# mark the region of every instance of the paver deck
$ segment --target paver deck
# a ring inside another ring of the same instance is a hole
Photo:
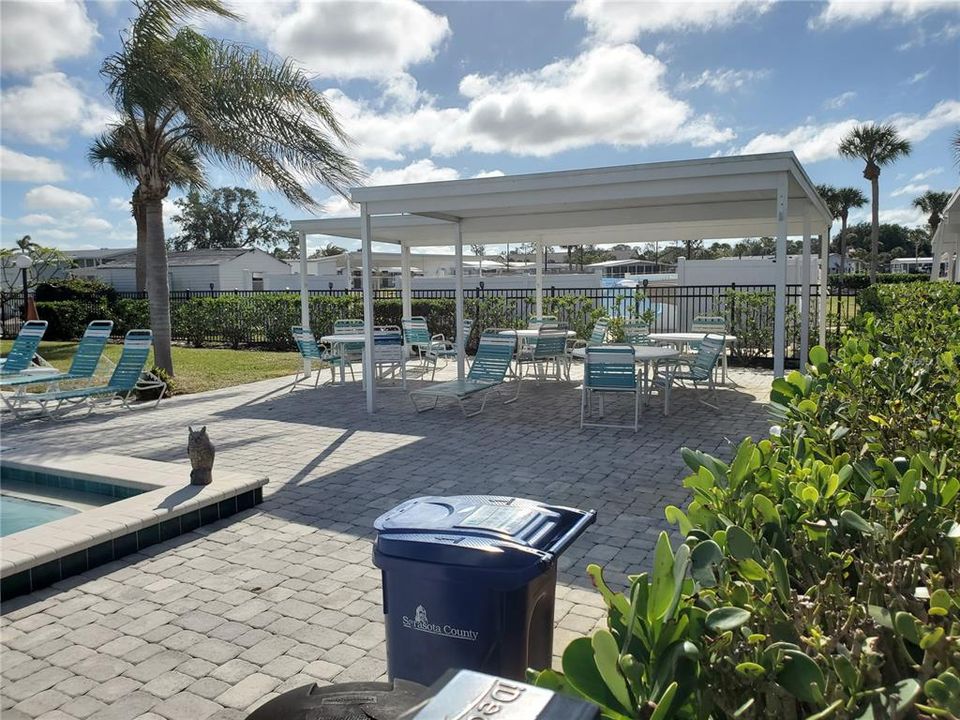
[[[475,493],[515,495],[598,510],[598,522],[562,556],[556,613],[555,653],[576,635],[591,631],[603,617],[602,605],[582,572],[588,562],[604,563],[612,580],[622,581],[626,573],[648,569],[657,534],[664,527],[663,506],[686,501],[679,447],[690,446],[728,457],[742,436],[766,434],[769,373],[732,370],[738,388],[721,390],[719,413],[696,402],[693,391],[676,391],[668,418],[655,405],[642,414],[640,431],[578,429],[579,393],[576,382],[525,385],[519,402],[505,407],[491,400],[484,414],[465,421],[454,406],[417,416],[404,393],[386,390],[379,395],[380,413],[367,416],[359,384],[288,392],[289,377],[166,401],[159,410],[117,411],[59,422],[3,423],[4,444],[29,444],[51,453],[96,450],[185,464],[187,425],[206,425],[217,448],[217,467],[269,475],[263,505],[3,605],[0,621],[0,709],[5,720],[25,717],[115,719],[141,717],[191,720],[240,717],[276,694],[305,683],[376,679],[386,673],[379,572],[371,563],[371,525],[377,515],[401,501],[418,495]]]

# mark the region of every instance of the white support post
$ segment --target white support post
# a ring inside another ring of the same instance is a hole
[[[810,269],[811,241],[810,220],[808,215],[805,211],[803,222],[802,253],[801,252],[802,265],[800,275],[801,292],[799,302],[799,307],[801,315],[800,336],[800,367],[804,368],[808,358],[809,349],[810,289]]]
[[[301,326],[306,330],[310,330],[309,296],[309,292],[307,274],[308,265],[307,258],[307,246],[306,233],[301,231],[299,234],[299,239],[300,295]],[[311,372],[311,361],[307,358],[303,358],[303,370],[305,375],[309,377]]]
[[[826,226],[821,235],[821,239],[819,289],[819,311],[818,315],[819,323],[819,345],[826,347],[828,292],[829,254],[829,242],[831,231],[830,226]]]
[[[366,203],[360,203],[361,214],[360,219],[361,223],[360,234],[362,254],[362,281],[365,347],[363,355],[363,375],[365,382],[367,411],[372,415],[375,411],[375,396],[376,388],[373,357],[374,337],[374,305],[373,298],[374,292],[372,270],[372,245],[370,217],[367,211]]]
[[[463,239],[461,225],[459,221],[455,223],[454,238],[455,256],[456,260],[455,299],[456,344],[457,354],[457,379],[462,381],[465,377],[465,349],[464,326],[464,295],[463,272]]]
[[[935,233],[933,239],[931,251],[932,259],[930,278],[932,282],[940,279],[940,265],[943,252],[941,246],[942,230],[941,233]],[[941,223],[945,222],[947,218],[943,216]]]
[[[535,246],[535,260],[536,264],[535,281],[535,313],[537,318],[543,318],[543,247],[542,236],[537,235]]]
[[[776,218],[777,224],[776,251],[775,304],[774,337],[774,377],[783,377],[785,373],[785,328],[787,261],[786,247],[787,243],[788,193],[788,176],[785,172],[779,178],[777,184]]]
[[[409,319],[412,315],[412,298],[411,275],[411,248],[405,243],[401,245],[401,278],[402,286],[401,290],[402,310],[402,315],[403,319]]]

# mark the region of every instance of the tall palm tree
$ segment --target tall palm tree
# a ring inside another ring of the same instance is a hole
[[[845,267],[847,260],[847,230],[849,210],[862,207],[867,203],[867,199],[859,189],[851,187],[844,187],[835,190],[834,201],[838,217],[841,221],[840,239],[841,273],[845,272]]]
[[[912,205],[928,215],[929,236],[932,237],[940,223],[942,218],[942,214],[950,198],[950,192],[928,191],[916,198],[912,201]]]
[[[954,135],[951,141],[951,146],[954,154],[955,164],[960,164],[960,129]]]
[[[100,70],[122,120],[109,131],[125,125],[134,136],[136,175],[146,228],[147,287],[157,366],[173,374],[166,250],[161,205],[173,182],[167,157],[183,142],[202,160],[254,175],[280,191],[296,206],[313,209],[319,207],[306,188],[318,182],[345,196],[348,187],[360,183],[361,171],[343,149],[349,142],[324,95],[312,87],[310,80],[292,64],[244,45],[207,38],[182,22],[198,11],[236,19],[219,0],[137,0],[138,15],[121,38],[121,48],[105,60]]]
[[[137,130],[124,123],[97,137],[88,152],[88,159],[95,165],[107,164],[123,179],[136,183],[131,196],[131,211],[136,225],[136,245],[135,274],[137,292],[146,291],[146,230],[145,209],[137,176],[139,149],[137,145]],[[165,159],[167,166],[164,171],[170,178],[171,185],[182,189],[189,187],[204,189],[206,184],[199,158],[185,140],[173,146]]]
[[[855,126],[841,141],[838,148],[839,154],[845,157],[862,159],[865,163],[863,177],[871,182],[872,202],[871,257],[870,274],[870,282],[875,284],[879,259],[879,179],[882,166],[888,165],[909,154],[912,148],[910,142],[900,136],[895,126],[891,123],[879,124],[868,123]]]

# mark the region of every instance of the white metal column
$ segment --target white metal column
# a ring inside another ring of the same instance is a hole
[[[828,297],[829,250],[829,240],[831,232],[830,226],[826,226],[821,235],[819,290],[819,344],[826,348],[826,332]]]
[[[786,246],[787,242],[788,184],[788,175],[784,173],[779,178],[777,184],[776,218],[777,222],[776,253],[775,304],[774,339],[774,377],[783,377],[785,373],[785,327],[787,260]]]
[[[301,231],[299,234],[299,250],[300,256],[299,260],[300,272],[300,296],[301,326],[306,330],[310,330],[309,297],[309,292],[307,278],[307,271],[308,267],[307,258],[307,248],[306,233]],[[309,376],[311,371],[311,361],[307,358],[303,358],[303,365],[304,374]]]
[[[456,263],[455,294],[455,310],[457,361],[457,378],[462,381],[465,377],[465,349],[464,326],[464,297],[463,274],[463,239],[461,225],[459,221],[455,223],[454,240]]]
[[[799,305],[801,315],[800,338],[800,367],[804,368],[808,358],[809,345],[810,293],[810,267],[811,243],[810,220],[808,215],[805,211],[803,223],[802,252],[802,264],[800,276],[800,282],[802,289],[800,294]]]
[[[401,290],[402,310],[402,315],[403,319],[409,319],[412,315],[412,298],[411,275],[411,251],[409,246],[405,243],[401,245],[401,278],[402,286]]]
[[[940,264],[943,253],[941,240],[943,231],[934,234],[932,245],[932,265],[930,275],[930,281],[937,281],[940,277]],[[946,215],[941,220],[942,224],[947,220]]]
[[[535,314],[537,318],[543,318],[543,247],[542,236],[537,236],[535,243],[535,260],[536,264],[535,279]]]
[[[375,412],[375,398],[376,388],[373,359],[374,317],[372,262],[372,245],[370,217],[367,211],[366,203],[360,203],[361,214],[360,218],[361,224],[360,233],[362,256],[362,281],[364,324],[365,348],[363,355],[363,375],[365,382],[367,411],[371,414]]]

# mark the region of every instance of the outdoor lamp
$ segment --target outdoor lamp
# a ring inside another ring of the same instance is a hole
[[[29,255],[25,254],[19,254],[14,256],[13,260],[17,268],[25,271],[33,265],[33,260]]]
[[[34,264],[32,259],[28,254],[16,254],[13,259],[16,267],[21,270],[22,274],[23,292],[23,316],[24,320],[28,319],[29,313],[28,269]]]

